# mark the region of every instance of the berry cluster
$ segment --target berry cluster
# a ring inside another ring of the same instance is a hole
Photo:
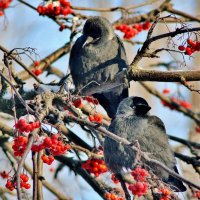
[[[171,198],[170,199],[171,191],[167,188],[163,188],[159,189],[159,191],[161,194],[160,200],[170,200]]]
[[[95,115],[89,115],[88,117],[91,122],[102,123],[103,119],[103,116],[101,114],[97,113],[93,114]]]
[[[46,148],[51,155],[52,156],[43,156],[42,160],[46,163],[48,164],[53,162],[54,158],[52,159],[53,156],[63,154],[71,148],[69,144],[64,144],[63,141],[59,140],[59,136],[58,134],[54,134],[50,137],[46,137],[41,140],[43,141],[38,144],[33,144],[31,148],[32,151],[37,152],[38,152]],[[28,141],[28,138],[24,136],[19,136],[14,139],[14,143],[12,146],[14,153],[15,156],[23,156],[24,153],[26,149]],[[38,142],[37,140],[36,142]]]
[[[98,105],[99,103],[97,99],[91,96],[87,96],[83,97],[83,100],[87,100],[86,101],[95,105]]]
[[[20,174],[20,187],[23,188],[28,189],[32,186],[28,183],[29,177],[25,174]],[[11,191],[13,191],[16,187],[16,179],[15,177],[12,179],[8,179],[6,184],[5,187]]]
[[[79,98],[73,101],[73,105],[77,108],[81,109],[83,107],[83,103],[81,98]]]
[[[174,97],[172,97],[171,100],[172,102],[178,104],[178,105],[188,109],[191,109],[192,107],[191,103],[188,102],[184,100],[180,100]],[[164,106],[168,107],[172,110],[174,110],[174,106],[170,104],[163,100],[161,102],[163,105]]]
[[[193,40],[188,38],[187,41],[187,45],[186,47],[182,45],[178,46],[178,48],[180,51],[184,51],[185,54],[190,56],[191,55],[195,52],[198,51],[200,51],[200,42],[198,41],[193,41]]]
[[[51,165],[52,164],[54,160],[54,156],[50,155],[48,156],[44,154],[44,155],[41,156],[41,158],[43,161],[45,163],[49,165]]]
[[[111,179],[115,184],[118,184],[119,183],[119,179],[117,178],[115,174],[112,174]]]
[[[199,191],[195,191],[194,196],[195,197],[199,199],[200,199],[200,189]]]
[[[40,127],[40,122],[38,121],[34,122],[30,122],[28,123],[26,119],[21,118],[21,120],[20,118],[16,124],[15,123],[15,128],[19,130],[18,131],[21,133],[26,132],[31,132],[35,129]]]
[[[146,194],[148,188],[148,184],[145,182],[137,182],[134,184],[129,185],[128,189],[134,194],[132,195],[137,195],[139,197],[144,195],[145,194]]]
[[[146,170],[139,167],[138,167],[132,171],[131,174],[133,176],[134,180],[144,182],[146,181],[146,179],[149,175],[148,171],[146,171]]]
[[[35,152],[38,152],[44,149],[48,149],[48,150],[50,154],[49,156],[45,155],[42,155],[41,159],[42,157],[43,162],[49,165],[54,161],[54,156],[61,155],[63,154],[71,148],[72,147],[68,144],[64,144],[63,141],[59,140],[59,136],[58,134],[54,134],[50,137],[46,137],[42,140],[44,141],[38,145],[34,144],[34,146],[33,144],[31,150]]]
[[[118,197],[115,193],[108,193],[108,191],[105,195],[105,198],[108,200],[123,200],[123,198],[122,197]]]
[[[84,97],[73,100],[73,104],[76,108],[80,108],[80,110],[83,106],[83,101],[81,100],[84,100],[88,102],[89,103],[93,103],[91,104],[98,105],[99,104],[98,100],[94,98],[91,96],[88,96]]]
[[[9,176],[9,172],[8,174],[5,170],[1,172],[0,171],[0,175],[3,179],[7,179]]]
[[[4,14],[4,10],[8,8],[9,7],[11,2],[13,1],[11,0],[0,0],[0,16],[3,16]]]
[[[137,195],[139,197],[145,194],[146,194],[146,193],[148,189],[148,182],[147,184],[146,179],[149,175],[149,174],[146,170],[139,167],[136,168],[136,169],[131,172],[131,174],[133,177],[135,181],[138,181],[134,184],[129,185],[128,189],[135,195]]]
[[[19,156],[23,156],[24,153],[26,149],[28,141],[27,137],[21,136],[19,136],[14,139],[14,144],[12,146],[13,151],[14,149],[14,154],[16,157]]]
[[[32,73],[36,75],[36,76],[40,76],[38,75],[42,74],[42,70],[39,68],[40,64],[40,61],[34,61],[33,66],[34,66],[34,70],[33,68]]]
[[[91,173],[92,173],[97,177],[101,174],[107,172],[108,170],[106,166],[104,161],[100,159],[96,159],[92,158],[94,159],[89,159],[84,163],[82,163],[82,168],[86,169],[87,170]]]
[[[37,8],[37,10],[40,15],[55,16],[62,15],[66,16],[72,13],[72,9],[70,7],[70,2],[69,2],[66,0],[59,0],[57,1],[52,1],[54,2],[50,1],[48,2],[43,5],[39,5]]]
[[[135,24],[131,26],[124,24],[123,24],[116,26],[116,30],[118,30],[124,33],[124,39],[130,39],[135,36],[142,31],[147,30],[151,27],[151,23],[149,22],[143,22],[145,23]]]

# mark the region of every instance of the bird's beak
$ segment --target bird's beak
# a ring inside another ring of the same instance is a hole
[[[143,115],[141,114],[145,114],[152,108],[150,106],[143,104],[137,104],[136,109],[136,114]]]
[[[94,39],[92,37],[88,36],[87,38],[86,36],[86,39],[82,46],[83,47],[84,47],[88,44],[92,42]]]

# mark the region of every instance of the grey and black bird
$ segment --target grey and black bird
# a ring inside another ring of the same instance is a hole
[[[111,124],[108,130],[119,136],[126,139],[133,144],[137,141],[141,150],[148,153],[149,157],[158,161],[162,163],[169,168],[177,173],[176,162],[174,155],[170,147],[164,124],[161,119],[156,116],[150,115],[148,111],[151,109],[146,100],[140,97],[134,96],[126,98],[119,104],[116,115]],[[136,153],[133,150],[130,145],[121,144],[110,138],[106,136],[104,143],[104,154],[105,162],[109,169],[116,174],[123,174],[124,169],[133,169],[133,165],[136,157]],[[177,192],[182,192],[186,190],[186,188],[181,181],[175,178],[170,175],[165,171],[154,164],[145,162],[147,161],[141,159],[141,160],[145,167],[153,172],[159,178],[165,182],[169,184],[172,189]]]
[[[127,60],[125,50],[122,42],[114,32],[114,30],[110,22],[106,18],[98,16],[96,16],[88,19],[84,25],[82,34],[76,41],[71,50],[69,62],[70,71],[72,76],[73,81],[77,91],[79,91],[85,87],[85,86],[94,81],[100,84],[113,79],[115,75],[127,67]],[[110,117],[112,117],[115,115],[119,102],[124,98],[128,96],[128,87],[125,87],[123,84],[109,90],[94,94],[93,96],[98,99],[100,104],[104,107]]]

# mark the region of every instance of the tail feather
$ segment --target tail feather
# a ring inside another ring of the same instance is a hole
[[[187,190],[187,188],[183,185],[182,181],[181,181],[170,175],[167,181],[168,184],[170,184],[170,187],[176,192],[183,192]],[[175,165],[174,170],[177,174],[179,174],[177,167]]]

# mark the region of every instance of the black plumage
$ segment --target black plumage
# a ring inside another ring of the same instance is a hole
[[[150,108],[147,102],[143,98],[139,97],[128,97],[123,100],[119,105],[117,111],[116,118],[112,122],[109,128],[109,130],[117,135],[126,139],[133,144],[137,141],[139,144],[141,151],[149,153],[150,158],[158,160],[172,170],[178,173],[176,166],[176,161],[173,153],[170,148],[164,124],[161,119],[155,116],[151,116],[148,112]],[[136,156],[134,152],[129,145],[124,145],[117,142],[110,138],[106,137],[104,144],[104,155],[105,161],[110,170],[117,174],[123,174],[123,167],[129,169],[133,169],[133,164]],[[165,182],[170,184],[172,188],[176,191],[185,191],[186,189],[182,182],[169,175],[169,174],[158,166],[152,163],[148,163],[144,160],[142,160],[146,167],[151,169],[157,176]]]
[[[89,84],[90,85],[86,88],[94,86],[91,82],[94,81],[100,84],[113,79],[117,73],[121,71],[125,68],[127,68],[127,60],[124,47],[122,42],[114,32],[113,27],[107,19],[103,17],[96,16],[88,19],[85,24],[83,30],[83,34],[76,41],[72,48],[70,56],[69,64],[71,75],[77,91],[81,90],[81,94],[84,94],[84,87]],[[99,93],[92,95],[97,98],[102,106],[104,107],[110,117],[112,117],[115,115],[117,107],[120,101],[124,98],[128,96],[128,88],[121,84],[120,86],[113,88],[110,90]]]

